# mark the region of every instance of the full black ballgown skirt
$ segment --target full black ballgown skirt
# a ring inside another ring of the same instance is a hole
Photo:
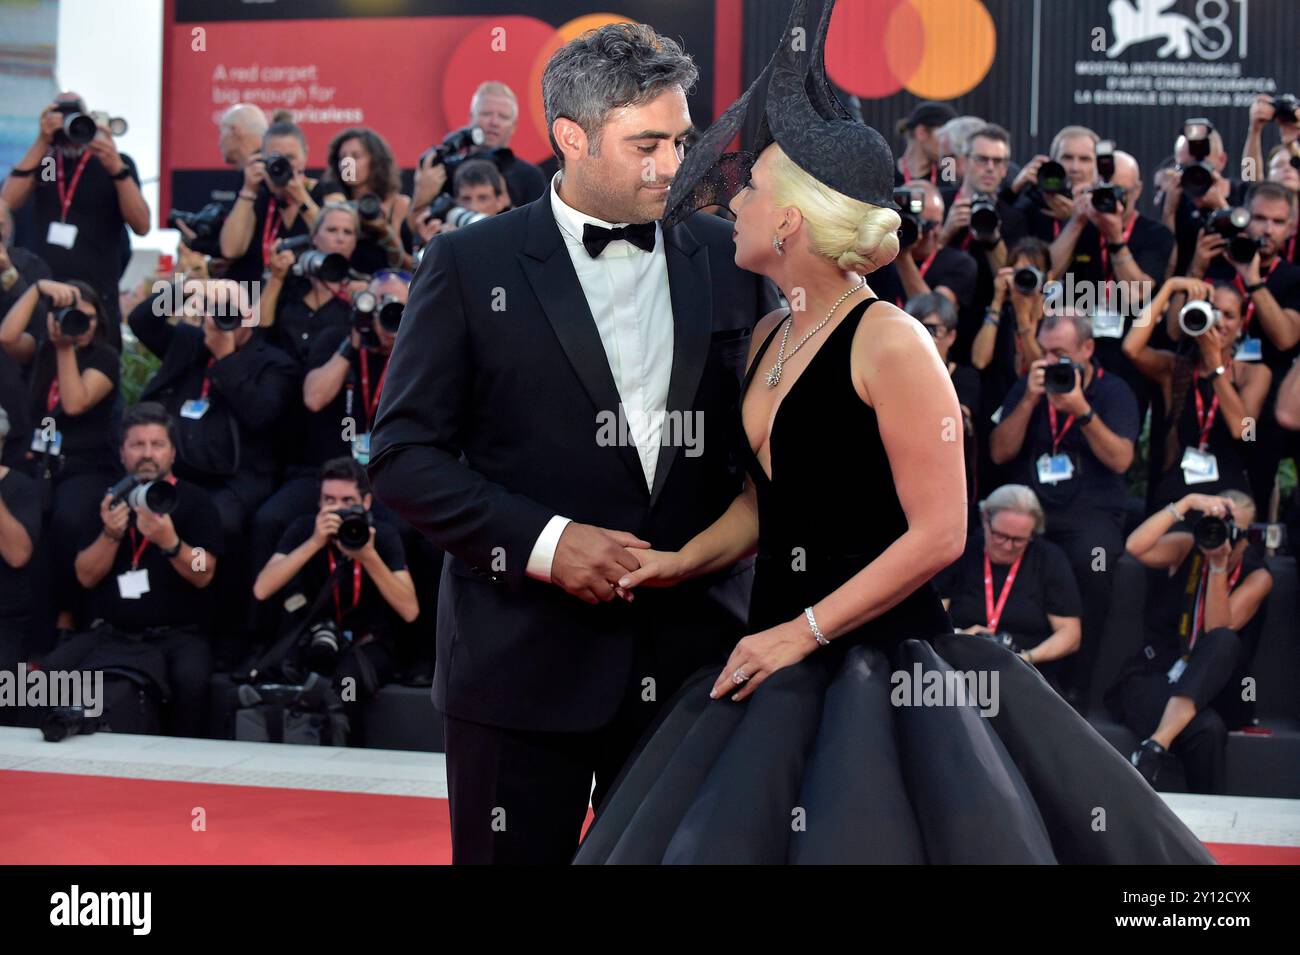
[[[1123,757],[1064,702],[1029,663],[985,639],[956,633],[928,583],[883,615],[775,674],[742,703],[707,697],[724,661],[697,673],[675,694],[642,739],[603,803],[576,856],[579,863],[1213,863],[1203,846]],[[834,329],[783,401],[771,433],[772,479],[749,453],[759,501],[760,539],[750,623],[751,633],[790,619],[860,570],[907,529],[872,410],[853,394],[847,368],[849,344],[869,301],[854,308]],[[900,705],[926,699],[902,681],[951,670],[983,675],[995,706],[963,705]]]

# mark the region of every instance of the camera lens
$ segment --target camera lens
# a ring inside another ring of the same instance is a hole
[[[277,187],[282,187],[288,184],[293,178],[293,168],[289,159],[281,154],[270,154],[265,161],[266,172],[268,180]]]
[[[1199,198],[1204,196],[1209,190],[1213,182],[1213,177],[1211,171],[1200,163],[1183,168],[1181,175],[1181,186],[1184,193],[1192,198]]]
[[[1065,394],[1074,390],[1076,377],[1074,364],[1069,358],[1062,358],[1056,363],[1048,364],[1045,368],[1045,390],[1052,393]]]
[[[1053,160],[1047,160],[1040,165],[1037,174],[1038,186],[1041,191],[1047,193],[1065,193],[1069,192],[1068,177],[1066,171],[1062,164]]]
[[[1206,515],[1197,520],[1193,527],[1194,540],[1199,547],[1209,550],[1215,549],[1230,541],[1235,541],[1235,523],[1231,527],[1228,519],[1214,516]]]
[[[1227,248],[1227,254],[1230,259],[1240,264],[1249,264],[1260,250],[1260,243],[1258,239],[1244,234],[1238,234],[1229,241]]]
[[[68,139],[79,145],[89,144],[95,137],[97,130],[96,123],[92,117],[83,113],[73,113],[65,116],[63,129]]]
[[[1187,302],[1180,311],[1178,319],[1180,329],[1187,335],[1194,337],[1204,334],[1215,323],[1215,311],[1209,302],[1201,300]]]
[[[1013,287],[1022,293],[1027,294],[1037,291],[1042,287],[1043,275],[1039,269],[1031,266],[1026,266],[1017,269],[1013,272],[1012,279]]]
[[[369,541],[371,524],[369,512],[359,506],[355,506],[337,511],[341,519],[340,525],[336,535],[339,544],[347,549],[356,550],[364,546]]]
[[[404,310],[404,303],[388,298],[379,310],[379,323],[389,334],[396,334],[399,329]]]
[[[970,230],[976,236],[982,238],[992,236],[998,229],[1000,225],[1000,218],[994,201],[984,195],[975,199],[971,204]]]
[[[77,337],[88,331],[90,326],[90,316],[73,306],[68,306],[58,310],[54,316],[61,335],[71,338]]]
[[[300,275],[331,283],[341,281],[348,276],[350,269],[348,259],[337,253],[327,253],[313,249],[301,254],[295,265],[295,272]]]
[[[367,221],[378,219],[382,216],[382,203],[378,196],[371,194],[367,194],[360,197],[357,201],[357,211],[360,218]]]

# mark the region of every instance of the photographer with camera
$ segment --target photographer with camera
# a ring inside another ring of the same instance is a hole
[[[1272,371],[1259,362],[1233,362],[1242,323],[1243,297],[1233,285],[1175,276],[1166,282],[1125,337],[1123,351],[1161,392],[1168,428],[1162,436],[1153,434],[1150,506],[1158,508],[1195,490],[1202,494],[1218,494],[1230,488],[1249,494],[1252,488],[1246,470],[1246,441],[1252,436],[1249,421],[1258,421],[1271,385]],[[1194,345],[1170,350],[1150,347],[1151,335],[1168,309],[1177,312],[1185,343],[1189,337]]]
[[[470,148],[467,158],[475,157],[489,160],[498,168],[505,180],[511,204],[521,206],[542,196],[546,190],[546,177],[538,167],[516,157],[508,146],[518,123],[519,109],[516,96],[508,85],[495,81],[485,81],[475,90],[470,103],[469,122],[483,131],[483,142]]]
[[[109,322],[104,305],[92,287],[82,281],[58,282],[42,279],[23,293],[0,324],[0,348],[21,365],[29,366],[29,419],[33,426],[26,456],[27,469],[38,478],[41,507],[50,517],[53,599],[60,616],[59,626],[68,626],[79,596],[73,580],[74,533],[94,511],[94,491],[116,480],[118,466],[112,440],[116,424],[114,397],[120,383],[120,356],[105,338]]]
[[[1259,179],[1259,170],[1265,168],[1262,145],[1262,134],[1265,127],[1276,121],[1278,128],[1281,147],[1286,147],[1300,140],[1300,119],[1297,115],[1298,104],[1295,96],[1288,94],[1273,96],[1259,93],[1249,108],[1249,127],[1243,148],[1241,177],[1242,181],[1255,181]],[[1276,146],[1270,156],[1277,153]]]
[[[278,113],[263,137],[261,150],[250,157],[243,170],[243,183],[220,231],[220,255],[230,262],[226,276],[237,281],[260,281],[278,242],[283,239],[308,234],[324,201],[325,189],[323,184],[306,176],[308,148],[304,132],[284,114]]]
[[[1025,236],[1015,243],[1008,254],[1010,264],[999,269],[995,277],[992,298],[985,312],[981,327],[972,344],[972,365],[983,374],[984,387],[990,388],[998,407],[1019,376],[1026,374],[1031,363],[1042,357],[1037,338],[1038,328],[1045,314],[1048,276],[1050,272],[1050,248],[1044,241],[1032,236]]]
[[[174,421],[161,405],[143,401],[124,413],[120,459],[127,475],[98,500],[99,515],[77,529],[76,576],[88,593],[89,630],[62,640],[40,663],[46,669],[68,670],[113,668],[133,670],[167,702],[165,730],[172,735],[201,736],[212,666],[208,632],[213,608],[210,586],[222,548],[220,517],[211,499],[202,489],[171,474],[176,452]]]
[[[901,308],[907,298],[942,290],[962,310],[972,307],[975,294],[977,267],[974,257],[958,248],[943,245],[939,239],[944,216],[944,205],[939,190],[927,181],[919,180],[907,183],[895,192],[895,201],[904,207],[904,224],[900,232],[900,251],[894,260],[876,272],[873,287],[879,297],[893,301]]]
[[[35,227],[41,238],[34,250],[57,276],[81,280],[94,289],[104,303],[106,340],[119,351],[121,346],[121,316],[117,300],[118,286],[130,250],[124,227],[143,237],[150,229],[150,212],[141,192],[138,173],[131,157],[119,153],[113,137],[125,132],[125,121],[88,112],[80,95],[64,91],[42,112],[37,137],[22,159],[10,171],[0,195],[10,209],[18,209],[35,196]]]
[[[270,275],[263,288],[259,304],[261,326],[270,342],[294,359],[303,373],[310,367],[305,364],[316,336],[332,326],[344,326],[349,322],[351,296],[365,284],[352,278],[350,260],[357,246],[360,224],[356,211],[350,203],[326,202],[316,218],[309,237],[311,251],[301,255],[299,248],[307,237],[281,244],[270,260]]]
[[[350,201],[356,209],[361,226],[356,248],[351,257],[353,268],[368,275],[386,268],[409,268],[412,263],[409,251],[410,233],[402,234],[410,209],[410,199],[401,193],[399,170],[390,147],[380,134],[368,128],[348,128],[335,136],[328,147],[327,168],[323,181],[327,202]]]
[[[457,228],[459,223],[467,224],[480,218],[496,215],[511,208],[505,180],[498,169],[487,160],[471,159],[459,164],[456,168],[451,196],[441,195],[416,215],[414,221],[419,245],[424,246],[437,234]]]
[[[1061,665],[1056,662],[1078,651],[1081,641],[1081,598],[1066,554],[1043,535],[1047,519],[1034,492],[1022,484],[1002,485],[979,502],[982,534],[972,534],[961,558],[934,579],[957,631],[994,638],[1040,669],[1046,680],[1059,690]]]
[[[1034,157],[1013,181],[1011,188],[1018,196],[1015,204],[1025,218],[1027,233],[1051,243],[1058,237],[1064,225],[1074,213],[1074,198],[1096,180],[1096,145],[1101,139],[1094,131],[1084,126],[1070,125],[1059,130],[1050,144],[1049,155]]]
[[[1173,234],[1158,221],[1138,213],[1142,184],[1140,168],[1132,155],[1114,149],[1108,141],[1096,144],[1098,180],[1087,189],[1076,193],[1073,213],[1052,245],[1052,273],[1076,289],[1097,288],[1091,315],[1098,364],[1124,379],[1137,397],[1139,419],[1145,418],[1151,399],[1149,382],[1123,353],[1122,339],[1169,267],[1175,243]]]
[[[293,651],[293,666],[333,677],[355,733],[362,707],[393,674],[396,649],[392,633],[399,620],[411,623],[419,616],[419,604],[397,530],[371,515],[372,496],[366,470],[350,456],[327,461],[320,470],[319,511],[315,516],[303,516],[290,525],[253,585],[253,596],[262,602],[283,591],[287,594],[286,604],[322,606],[319,599],[328,587],[331,599],[324,602],[318,619],[305,620],[308,629]],[[350,694],[344,681],[350,679],[355,690]]]
[[[1193,118],[1185,121],[1174,147],[1175,166],[1165,171],[1155,198],[1164,225],[1175,233],[1177,252],[1172,274],[1191,275],[1189,268],[1208,218],[1217,211],[1242,205],[1248,183],[1224,176],[1228,159],[1221,135],[1206,118]]]
[[[33,613],[35,609],[32,595],[36,588],[29,566],[42,530],[39,490],[34,480],[19,470],[0,464],[0,671],[11,670],[24,658],[29,635],[35,631]],[[9,417],[4,408],[0,406],[0,449],[4,446],[9,433]]]
[[[1066,677],[1071,691],[1086,700],[1089,669],[1103,631],[1110,601],[1112,568],[1121,551],[1127,489],[1124,476],[1132,462],[1140,427],[1133,393],[1123,380],[1099,367],[1093,359],[1094,345],[1089,318],[1069,312],[1048,314],[1038,329],[1038,341],[1045,357],[1032,363],[1029,372],[1015,383],[999,411],[999,419],[990,436],[990,456],[995,465],[1009,464],[1016,481],[1033,488],[1047,515],[1047,536],[1066,552],[1083,596],[1083,646]],[[1106,554],[1102,570],[1097,569],[1098,547]]]
[[[937,133],[942,183],[937,183],[946,202],[950,208],[953,195],[965,180],[968,173],[969,140],[974,133],[989,124],[982,118],[970,115],[963,115],[950,120],[938,129]]]
[[[37,281],[54,277],[50,267],[34,253],[13,244],[15,226],[11,211],[4,201],[0,199],[0,315],[7,313],[22,293]]]
[[[939,183],[939,167],[942,157],[939,129],[952,120],[957,118],[957,113],[949,104],[935,101],[919,102],[905,119],[899,120],[896,128],[897,134],[905,139],[905,149],[895,162],[895,186],[901,186],[915,180],[924,180],[935,186]]]
[[[1223,793],[1227,733],[1252,721],[1252,706],[1242,699],[1242,678],[1248,677],[1264,616],[1259,613],[1274,583],[1256,533],[1251,530],[1256,508],[1248,495],[1230,490],[1219,496],[1189,494],[1154,513],[1129,535],[1125,549],[1148,568],[1145,621],[1147,645],[1128,662],[1104,699],[1110,711],[1142,739],[1129,760],[1153,786],[1172,751],[1183,764],[1190,793]],[[1190,529],[1173,529],[1185,521],[1189,511],[1201,513]]]

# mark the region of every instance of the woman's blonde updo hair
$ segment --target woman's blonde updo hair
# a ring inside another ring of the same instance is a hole
[[[899,251],[897,232],[902,220],[897,212],[848,197],[824,185],[792,161],[778,145],[774,145],[769,171],[773,185],[773,207],[793,206],[800,210],[808,227],[812,251],[831,259],[841,270],[862,273],[875,271],[893,261]]]

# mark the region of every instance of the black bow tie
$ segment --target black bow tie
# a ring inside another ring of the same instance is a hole
[[[588,223],[584,224],[582,243],[592,258],[597,258],[611,241],[623,239],[647,252],[654,251],[656,236],[655,222],[651,222],[612,228],[605,228]]]

